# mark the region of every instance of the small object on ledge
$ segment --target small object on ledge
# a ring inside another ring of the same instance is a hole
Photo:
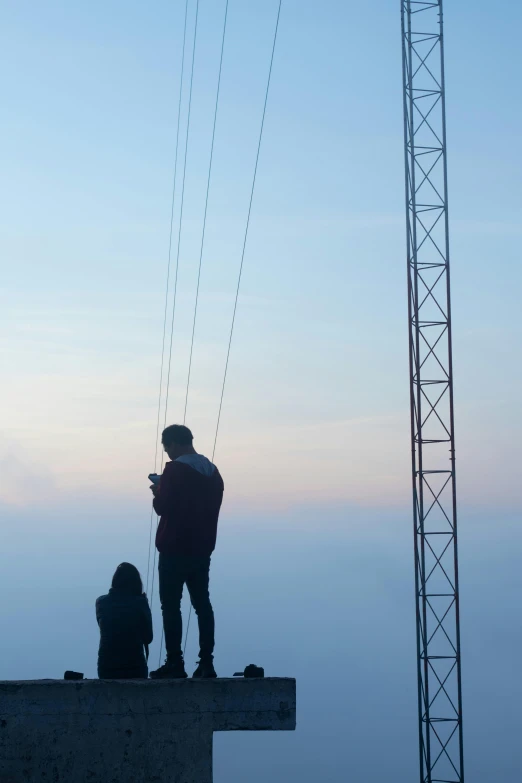
[[[245,668],[244,672],[240,672],[234,673],[233,677],[256,678],[264,678],[264,668],[251,664]]]
[[[65,671],[64,676],[64,680],[83,680],[85,674],[81,673],[72,671],[67,670],[69,671]]]

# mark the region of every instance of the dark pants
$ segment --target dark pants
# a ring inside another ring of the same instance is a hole
[[[182,655],[182,628],[181,601],[184,584],[188,589],[191,602],[198,619],[200,650],[200,659],[212,659],[214,648],[214,615],[209,595],[209,578],[210,556],[169,555],[159,554],[159,590],[163,619],[166,653],[169,662],[179,660]]]

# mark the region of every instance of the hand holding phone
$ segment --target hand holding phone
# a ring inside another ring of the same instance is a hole
[[[155,497],[159,489],[161,476],[155,473],[153,473],[148,475],[148,477],[151,482],[150,489]]]

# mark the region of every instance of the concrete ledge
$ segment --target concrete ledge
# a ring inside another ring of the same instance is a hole
[[[0,681],[0,783],[27,783],[33,781],[45,783],[212,783],[212,736],[214,731],[249,730],[294,730],[296,723],[296,680],[284,678],[240,679],[154,681],[150,680],[82,680]]]

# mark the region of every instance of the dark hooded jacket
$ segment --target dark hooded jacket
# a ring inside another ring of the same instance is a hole
[[[161,554],[176,555],[210,556],[215,547],[219,514],[224,490],[223,480],[216,466],[201,454],[190,454],[166,463],[153,504],[156,512],[160,517],[156,538],[156,547]]]

